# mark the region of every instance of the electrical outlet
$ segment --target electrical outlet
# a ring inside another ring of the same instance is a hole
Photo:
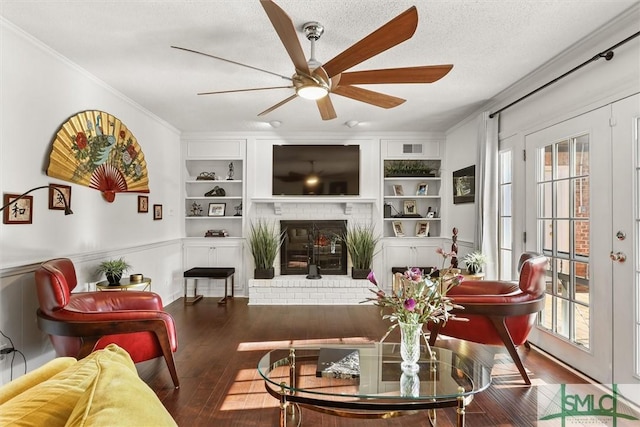
[[[14,351],[14,350],[9,340],[2,336],[0,336],[0,361],[4,360],[6,354],[9,354]]]

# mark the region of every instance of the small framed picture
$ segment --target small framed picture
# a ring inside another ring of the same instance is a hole
[[[416,194],[416,195],[421,196],[426,196],[427,194],[428,188],[428,184],[426,183],[420,183],[417,185]]]
[[[396,184],[397,185],[393,185],[393,190],[394,196],[404,196],[404,193],[402,185]]]
[[[405,235],[402,223],[401,221],[393,221],[393,230],[396,237],[404,237]]]
[[[4,210],[3,223],[6,224],[32,224],[33,202],[33,196],[24,196],[11,205]],[[17,194],[4,194],[4,201],[3,205],[6,205],[17,199],[21,195]]]
[[[71,187],[66,185],[56,184],[49,184],[49,210],[65,210],[65,199],[70,209],[71,206]]]
[[[210,203],[209,205],[208,216],[224,216],[225,214],[226,203]]]
[[[403,203],[403,213],[406,215],[414,215],[417,213],[416,206],[416,200],[404,200]]]
[[[416,224],[416,229],[415,233],[417,237],[427,237],[429,236],[430,226],[429,221],[418,221]]]
[[[148,196],[139,195],[138,198],[138,213],[148,213],[149,209],[148,208]]]
[[[156,220],[162,220],[162,216],[163,206],[160,204],[154,204],[153,207],[153,215],[154,215],[153,219]]]

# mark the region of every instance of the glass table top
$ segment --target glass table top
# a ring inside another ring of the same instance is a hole
[[[450,400],[459,397],[471,396],[487,388],[491,381],[491,370],[471,356],[432,346],[434,358],[430,358],[424,345],[418,364],[420,368],[416,373],[402,372],[399,343],[352,344],[274,349],[263,356],[258,365],[259,372],[270,387],[279,389],[283,392],[331,400],[355,399],[398,400]]]

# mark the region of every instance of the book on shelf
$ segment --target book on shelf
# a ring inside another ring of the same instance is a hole
[[[316,373],[316,377],[340,378],[342,379],[355,378],[359,378],[360,374],[359,350],[355,349],[337,348],[326,347],[328,348],[321,348],[319,352]]]
[[[223,229],[224,230],[208,230],[205,235],[205,237],[226,237],[229,235],[227,231]]]

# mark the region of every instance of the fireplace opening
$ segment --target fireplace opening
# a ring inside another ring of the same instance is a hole
[[[319,268],[319,273],[327,275],[347,275],[347,255],[346,246],[342,238],[346,231],[346,221],[337,220],[310,221],[306,220],[289,220],[280,222],[281,230],[286,230],[283,244],[280,253],[280,270],[282,275],[307,275],[310,266],[314,261]]]

